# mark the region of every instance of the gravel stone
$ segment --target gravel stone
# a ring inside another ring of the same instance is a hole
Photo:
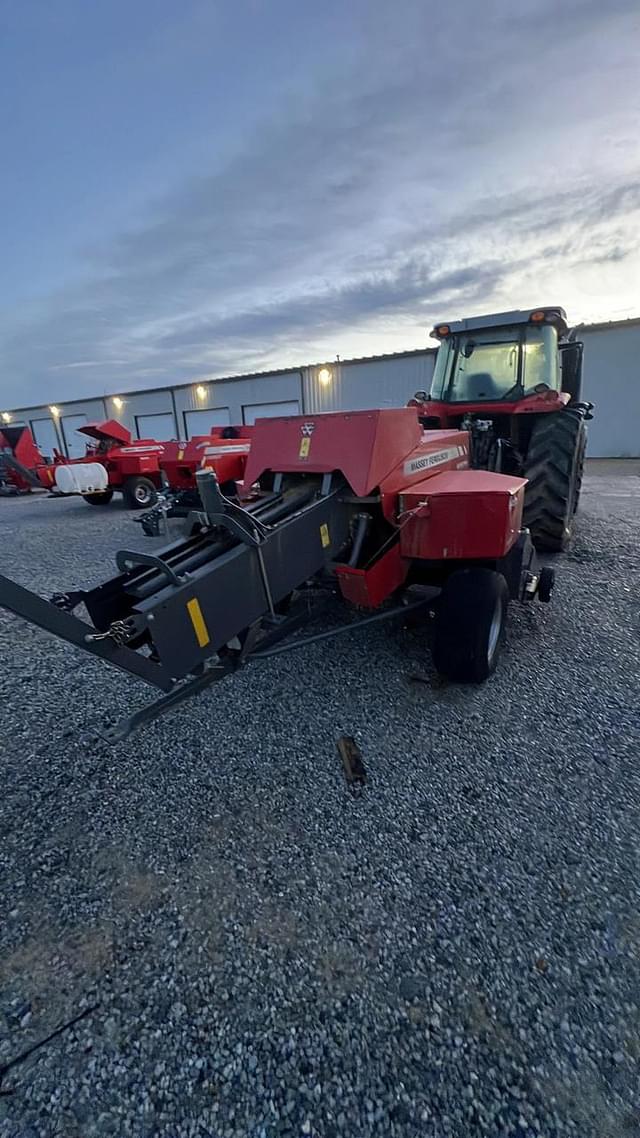
[[[567,555],[554,559],[558,588],[551,606],[513,607],[505,652],[497,675],[479,689],[444,684],[434,675],[423,628],[393,629],[382,625],[251,666],[112,749],[95,735],[95,721],[114,720],[150,698],[145,688],[0,611],[2,739],[0,813],[0,872],[6,916],[0,920],[0,1066],[83,1009],[100,1006],[4,1076],[0,1108],[0,1138],[126,1138],[327,1138],[344,1133],[365,1138],[561,1137],[640,1133],[637,1114],[640,783],[637,683],[640,672],[638,520],[640,498],[597,497],[604,478],[589,472],[577,540]],[[104,580],[120,547],[154,550],[120,504],[95,511],[80,501],[31,497],[0,501],[2,571],[45,595]],[[370,779],[358,799],[348,794],[336,756],[335,741],[342,732],[356,736]]]

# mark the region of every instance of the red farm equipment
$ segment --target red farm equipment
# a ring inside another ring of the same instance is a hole
[[[40,488],[41,482],[36,472],[37,467],[45,468],[44,459],[39,450],[28,427],[24,425],[4,425],[0,431],[0,493],[7,495],[29,492],[32,488]]]
[[[37,472],[42,485],[60,494],[80,494],[90,505],[101,506],[109,504],[115,491],[121,492],[128,508],[139,510],[154,507],[160,497],[165,511],[181,513],[175,495],[182,495],[186,505],[188,494],[196,495],[195,471],[210,466],[229,493],[235,490],[234,482],[242,478],[249,446],[248,438],[238,439],[240,431],[248,433],[252,428],[214,428],[210,436],[203,436],[184,442],[162,442],[152,439],[133,440],[129,431],[114,419],[103,422],[87,424],[77,429],[91,440],[83,458],[69,459],[56,452],[54,465],[38,467]]]
[[[86,424],[77,430],[90,440],[83,458],[70,459],[56,452],[54,466],[41,468],[37,470],[42,486],[62,494],[80,494],[88,504],[99,506],[108,505],[115,491],[121,492],[129,509],[141,509],[153,505],[162,484],[159,460],[165,445],[152,439],[133,440],[128,429],[114,419]]]
[[[196,472],[206,469],[214,470],[224,496],[236,498],[241,487],[250,446],[250,438],[253,427],[213,427],[210,434],[205,436],[194,436],[187,442],[174,442],[166,443],[160,460],[163,488],[151,510],[142,514],[137,518],[147,536],[158,536],[167,517],[184,517],[200,504],[196,480]]]
[[[513,311],[436,325],[432,333],[440,342],[430,393],[417,392],[409,405],[417,407],[420,420],[426,429],[456,427],[470,431],[472,466],[527,478],[523,519],[538,550],[564,550],[571,535],[580,494],[587,438],[586,421],[592,418],[592,404],[581,401],[583,345],[568,328],[565,311],[557,306],[525,311]]]
[[[56,594],[49,602],[8,578],[0,575],[0,606],[166,693],[105,733],[115,740],[248,663],[389,618],[432,614],[425,626],[437,671],[455,682],[481,682],[491,674],[499,658],[509,601],[550,600],[553,570],[538,567],[530,536],[521,523],[526,481],[517,475],[469,469],[469,432],[455,429],[423,431],[414,410],[407,408],[265,419],[256,423],[245,474],[245,486],[252,489],[241,505],[223,495],[214,471],[203,469],[196,474],[200,503],[187,519],[184,536],[155,554],[124,550],[116,554],[117,575],[95,588]],[[344,621],[326,631],[300,636],[299,630],[336,593],[346,604]],[[89,620],[73,615],[84,604]],[[348,607],[361,615],[349,620]]]

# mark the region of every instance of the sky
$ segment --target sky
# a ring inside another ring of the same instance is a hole
[[[434,322],[517,307],[562,304],[573,323],[640,316],[640,7],[637,0],[575,0],[322,0],[59,0],[0,0],[0,405],[8,408],[263,369],[425,347]]]

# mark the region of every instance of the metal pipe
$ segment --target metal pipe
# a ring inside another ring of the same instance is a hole
[[[272,524],[299,510],[315,498],[316,492],[315,486],[313,489],[305,489],[305,493],[290,497],[286,497],[279,503],[272,506],[256,515],[260,521],[266,524]]]
[[[250,659],[264,659],[315,643],[335,637],[366,626],[385,621],[399,615],[403,615],[418,608],[427,606],[431,603],[431,599],[422,599],[405,605],[401,605],[381,613],[356,621],[307,637],[270,649],[251,653]]]

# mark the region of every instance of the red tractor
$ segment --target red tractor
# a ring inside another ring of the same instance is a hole
[[[564,549],[571,535],[580,494],[587,438],[586,421],[592,418],[592,404],[581,401],[583,346],[569,330],[563,308],[548,307],[527,311],[513,311],[436,325],[432,333],[440,342],[430,393],[417,392],[409,405],[417,407],[421,423],[426,429],[459,427],[470,432],[472,466],[478,468],[527,478],[523,519],[538,550],[557,551]]]

